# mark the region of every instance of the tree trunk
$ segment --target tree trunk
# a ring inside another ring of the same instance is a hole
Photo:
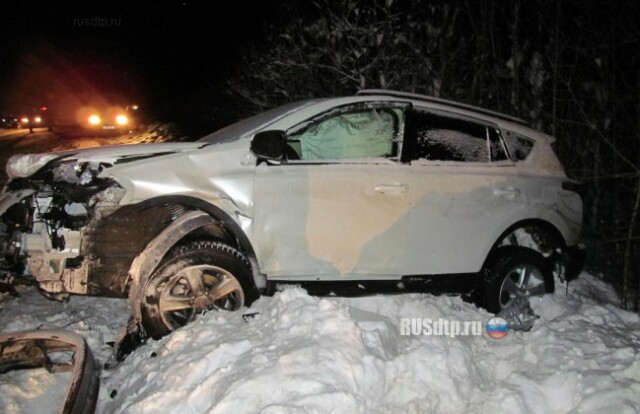
[[[552,134],[555,138],[557,134],[557,98],[558,78],[558,74],[560,59],[560,27],[561,5],[561,0],[557,0],[556,3],[555,22],[554,39],[554,64],[553,70],[552,115]]]
[[[628,305],[627,298],[629,294],[629,281],[631,277],[630,273],[631,263],[631,250],[633,243],[634,229],[636,220],[638,215],[638,211],[640,208],[640,178],[638,178],[635,193],[635,199],[629,225],[625,246],[623,266],[623,277],[622,300],[621,306],[626,310]],[[634,300],[634,310],[637,311],[637,300]],[[636,286],[636,293],[638,288],[637,286]]]

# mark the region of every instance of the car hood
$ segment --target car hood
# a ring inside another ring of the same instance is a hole
[[[7,175],[11,178],[26,177],[30,176],[52,161],[57,162],[75,161],[82,162],[93,162],[113,164],[132,161],[180,152],[195,150],[209,144],[201,142],[194,143],[163,143],[128,145],[109,146],[36,154],[18,154],[11,157],[7,163]]]

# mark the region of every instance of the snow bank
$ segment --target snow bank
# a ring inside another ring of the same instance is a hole
[[[505,339],[495,340],[485,336],[401,336],[401,318],[422,318],[485,322],[493,316],[455,297],[412,294],[356,298],[312,297],[298,287],[259,299],[246,313],[259,312],[253,318],[243,318],[241,314],[212,312],[159,341],[149,341],[115,369],[103,372],[98,412],[255,413],[310,413],[463,412],[560,413],[569,412],[640,412],[640,321],[637,315],[617,309],[613,292],[596,278],[583,274],[581,280],[571,283],[568,297],[560,285],[557,292],[531,304],[541,318],[529,333],[510,332]],[[118,331],[113,319],[125,320],[123,304],[103,299],[73,298],[70,304],[57,304],[46,318],[43,314],[27,315],[34,307],[21,311],[16,305],[36,299],[29,291],[24,298],[0,300],[0,327],[10,321],[11,329],[33,327],[35,321],[59,318],[59,326],[79,315],[89,319],[83,325],[72,324],[68,327],[88,336],[99,358],[105,356],[103,343]],[[85,309],[86,303],[97,303],[90,309]]]
[[[422,295],[379,296],[353,299],[309,297],[303,289],[288,289],[272,298],[262,298],[251,310],[260,314],[245,322],[241,315],[212,313],[161,341],[151,343],[138,351],[105,381],[105,387],[118,390],[117,396],[100,405],[105,412],[179,412],[183,413],[322,412],[366,413],[381,412],[493,412],[561,413],[576,409],[582,412],[637,412],[640,408],[640,324],[637,316],[617,309],[613,304],[598,304],[594,298],[593,291],[611,293],[591,276],[571,286],[572,293],[567,299],[561,291],[533,305],[542,318],[530,333],[511,333],[503,340],[494,340],[487,337],[400,336],[400,318],[407,317],[468,321],[488,319],[492,316],[457,298]]]
[[[156,143],[172,141],[177,142],[184,141],[188,139],[176,124],[170,123],[152,123],[152,124],[145,126],[143,130],[138,132],[122,136],[117,139],[118,143],[125,144],[133,144]]]

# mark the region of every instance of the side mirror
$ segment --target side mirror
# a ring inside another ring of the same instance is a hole
[[[284,131],[278,130],[268,130],[256,133],[253,138],[250,145],[250,149],[253,154],[260,159],[279,162],[283,161],[285,157],[286,143],[286,135]]]

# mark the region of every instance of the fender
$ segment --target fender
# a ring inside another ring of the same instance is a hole
[[[210,203],[196,197],[185,195],[167,195],[157,197],[143,201],[135,205],[137,209],[143,210],[155,205],[168,203],[171,204],[179,204],[193,208],[207,213],[213,217],[233,234],[237,239],[240,247],[250,259],[255,258],[255,252],[249,239],[238,223],[226,212],[220,208]]]
[[[516,247],[510,246],[498,248],[499,243],[508,235],[519,228],[531,225],[539,227],[548,233],[559,245],[563,252],[566,252],[568,247],[562,233],[550,222],[540,219],[527,219],[516,222],[503,231],[495,241],[486,255],[486,258],[482,266],[481,271],[491,265],[495,257],[498,250],[505,251],[504,249],[511,249]],[[554,253],[548,259],[548,261],[552,262],[558,259]]]
[[[236,238],[237,247],[246,255],[251,264],[254,282],[259,290],[266,288],[267,280],[260,270],[260,266],[253,246],[249,238],[238,222],[231,217],[229,213],[217,206],[199,198],[187,195],[174,194],[172,195],[167,195],[145,200],[135,205],[135,208],[142,210],[161,204],[179,204],[193,208],[207,213],[216,220],[215,223],[221,225],[230,232],[232,236]],[[237,215],[243,213],[236,211]]]

